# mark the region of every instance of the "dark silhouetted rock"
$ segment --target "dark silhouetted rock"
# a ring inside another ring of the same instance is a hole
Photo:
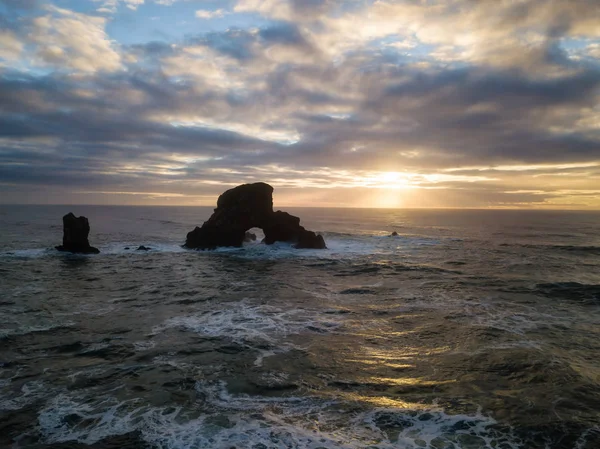
[[[197,227],[187,234],[185,247],[195,249],[212,249],[222,246],[241,247],[246,238],[247,230],[255,227],[263,230],[265,234],[264,243],[271,244],[280,241],[293,243],[296,248],[311,248],[322,249],[326,247],[323,237],[305,229],[300,224],[299,218],[282,211],[273,212],[273,188],[265,183],[254,183],[241,185],[226,191],[218,198],[217,207],[212,215],[201,227]]]
[[[97,248],[90,246],[88,239],[90,228],[88,220],[86,217],[76,217],[72,212],[63,217],[63,245],[55,247],[57,250],[75,253],[96,254],[100,252]]]
[[[151,250],[151,248],[143,246],[142,244],[141,246],[140,246],[135,250],[140,251],[147,251]]]
[[[277,211],[270,214],[269,219],[262,227],[265,234],[264,242],[267,244],[272,244],[279,240],[284,242],[297,240],[297,236],[300,228],[305,229],[300,226],[300,218],[289,214],[288,212]]]
[[[395,236],[393,237],[400,235],[395,231],[393,232],[392,232],[391,236]]]
[[[249,232],[245,232],[244,242],[256,241],[256,234]]]
[[[304,230],[299,234],[297,243],[295,244],[295,248],[302,249],[325,249],[326,245],[323,237],[320,235],[308,230]]]

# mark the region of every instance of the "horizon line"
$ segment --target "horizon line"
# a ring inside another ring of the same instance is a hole
[[[537,207],[536,208],[526,207],[432,207],[409,207],[405,208],[383,207],[338,206],[299,206],[279,205],[276,207],[287,208],[324,209],[355,209],[378,210],[395,210],[400,211],[404,210],[408,211],[413,210],[480,210],[497,211],[501,210],[510,211],[550,211],[573,212],[600,212],[600,209],[588,208],[589,209]],[[82,207],[152,207],[173,208],[178,207],[215,208],[216,205],[170,205],[158,204],[156,205],[140,204],[65,204],[53,203],[49,204],[29,203],[0,203],[0,207],[7,206],[23,206]]]

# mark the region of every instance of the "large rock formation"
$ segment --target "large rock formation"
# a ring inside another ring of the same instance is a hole
[[[57,250],[75,253],[95,254],[100,252],[97,248],[90,246],[88,239],[90,228],[88,220],[86,217],[76,217],[72,212],[63,217],[63,245],[55,247]]]
[[[299,218],[282,211],[273,212],[273,187],[265,183],[254,183],[241,185],[225,192],[218,198],[217,207],[211,217],[201,227],[197,227],[187,234],[185,247],[195,249],[212,249],[222,246],[230,246],[239,247],[243,244],[247,230],[254,227],[261,228],[265,234],[264,244],[272,244],[277,241],[292,242],[296,248],[311,248],[322,249],[326,247],[323,237],[305,229],[300,224]]]

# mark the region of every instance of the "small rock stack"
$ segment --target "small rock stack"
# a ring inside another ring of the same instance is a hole
[[[56,247],[56,250],[74,253],[92,254],[96,254],[100,252],[97,248],[90,246],[88,239],[90,228],[88,220],[86,217],[76,217],[72,212],[63,217],[63,244]]]

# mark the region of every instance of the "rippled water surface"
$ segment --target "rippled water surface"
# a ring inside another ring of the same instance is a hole
[[[307,228],[324,233],[329,250],[296,250],[283,243],[268,247],[254,241],[243,248],[201,252],[181,249],[186,233],[209,217],[212,208],[0,206],[0,447],[5,448],[307,448],[455,448],[574,448],[600,448],[600,214],[588,212],[441,211],[291,209]],[[52,250],[62,239],[62,215],[70,211],[90,218],[90,242],[101,250],[100,255],[69,255]],[[134,250],[141,244],[152,248],[147,252]]]

